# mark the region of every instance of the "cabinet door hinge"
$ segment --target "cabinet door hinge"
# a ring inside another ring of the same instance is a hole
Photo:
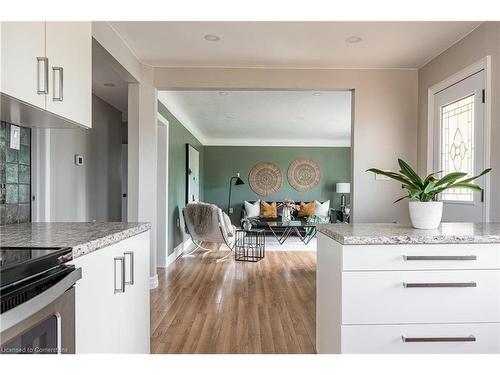
[[[481,192],[481,202],[484,202],[484,189],[482,189]]]
[[[483,89],[482,92],[482,103],[485,103],[485,98],[486,100],[485,93],[485,89]]]

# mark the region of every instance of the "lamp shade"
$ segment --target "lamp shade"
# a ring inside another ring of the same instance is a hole
[[[350,193],[350,183],[336,183],[336,192],[339,193]]]
[[[243,180],[239,177],[237,177],[235,184],[236,185],[243,185],[245,184]]]

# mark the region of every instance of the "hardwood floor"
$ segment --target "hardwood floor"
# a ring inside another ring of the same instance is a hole
[[[193,257],[180,258],[168,268],[158,270],[159,287],[151,291],[151,353],[315,353],[315,334],[316,252],[267,252],[265,258],[257,263],[245,262],[235,262],[233,258],[220,262],[214,260],[223,256],[225,252],[209,252],[204,258],[200,252]]]

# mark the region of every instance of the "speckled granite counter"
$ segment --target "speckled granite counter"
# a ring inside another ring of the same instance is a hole
[[[397,244],[451,244],[474,243],[500,243],[500,223],[488,223],[484,224],[474,223],[442,223],[438,229],[434,230],[421,230],[415,229],[408,225],[376,223],[361,223],[357,224],[330,224],[318,225],[317,230],[327,236],[344,245],[374,245]]]
[[[77,223],[36,223],[16,224],[0,226],[0,246],[25,247],[73,247],[73,259],[113,244],[151,229],[151,223],[96,222],[79,222]]]

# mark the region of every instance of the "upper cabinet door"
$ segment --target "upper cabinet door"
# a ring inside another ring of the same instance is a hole
[[[0,69],[1,73],[0,78],[0,91],[11,96],[37,107],[44,109],[48,82],[48,68],[45,50],[45,22],[1,22],[1,40]]]
[[[88,128],[91,128],[92,64],[91,52],[92,41],[91,22],[46,22],[46,54],[49,59],[49,93],[46,105],[47,110]]]

